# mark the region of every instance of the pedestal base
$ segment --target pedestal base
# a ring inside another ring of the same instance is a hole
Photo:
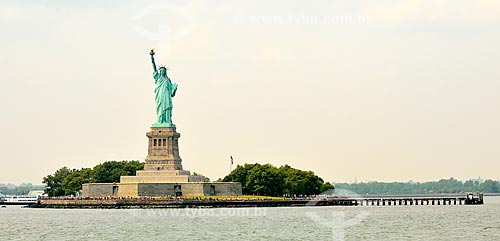
[[[152,171],[142,170],[136,172],[136,176],[120,176],[120,183],[171,183],[186,182],[184,183],[191,182],[203,182],[205,178],[204,176],[196,176],[190,175],[190,172],[186,170],[168,170]]]
[[[87,183],[82,185],[83,197],[104,197],[108,196],[123,197],[139,197],[143,196],[154,197],[177,196],[229,196],[242,195],[242,187],[241,183],[235,182],[194,182],[184,183],[178,182],[180,183]]]
[[[176,125],[172,123],[154,123],[153,122],[152,127],[176,127]]]
[[[180,135],[173,124],[156,124],[156,122],[146,134],[149,140],[148,150],[148,154],[145,161],[144,170],[140,170],[136,172],[136,176],[120,176],[120,183],[87,183],[82,185],[83,197],[109,196],[128,197],[151,196],[203,196],[226,195],[242,195],[242,184],[233,182],[204,182],[205,176],[194,176],[187,170],[183,170],[182,165],[182,161],[179,155],[178,139]]]

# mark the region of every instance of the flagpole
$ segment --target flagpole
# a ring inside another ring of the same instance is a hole
[[[232,172],[233,158],[231,154],[230,156],[230,170],[229,174]]]

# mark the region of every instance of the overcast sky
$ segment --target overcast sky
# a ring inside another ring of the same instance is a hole
[[[400,0],[330,1],[171,1],[167,3],[149,1],[38,1],[0,1],[0,183],[41,182],[41,178],[64,166],[72,168],[90,167],[109,160],[144,160],[147,152],[146,132],[155,120],[153,81],[148,49],[156,48],[157,62],[170,68],[169,77],[180,86],[174,101],[173,119],[180,134],[180,152],[184,168],[216,179],[229,173],[229,155],[235,157],[235,164],[254,163],[288,164],[296,168],[311,170],[328,181],[424,181],[453,177],[463,180],[476,177],[500,179],[500,2],[495,0],[405,1]]]

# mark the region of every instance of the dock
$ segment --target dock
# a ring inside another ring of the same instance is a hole
[[[425,195],[370,195],[354,198],[350,201],[354,204],[352,205],[361,206],[396,206],[419,205],[479,205],[484,204],[484,198],[482,193],[475,194],[470,193],[465,195],[447,194]]]

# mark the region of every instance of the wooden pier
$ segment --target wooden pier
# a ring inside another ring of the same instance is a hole
[[[477,205],[484,204],[483,193],[478,193],[475,195],[470,193],[466,195],[447,194],[425,195],[370,195],[354,197],[338,197],[330,200],[326,199],[330,202],[334,202],[336,205],[345,206],[409,206],[407,205],[413,206],[444,205]],[[317,205],[322,205],[322,201],[318,201]]]

